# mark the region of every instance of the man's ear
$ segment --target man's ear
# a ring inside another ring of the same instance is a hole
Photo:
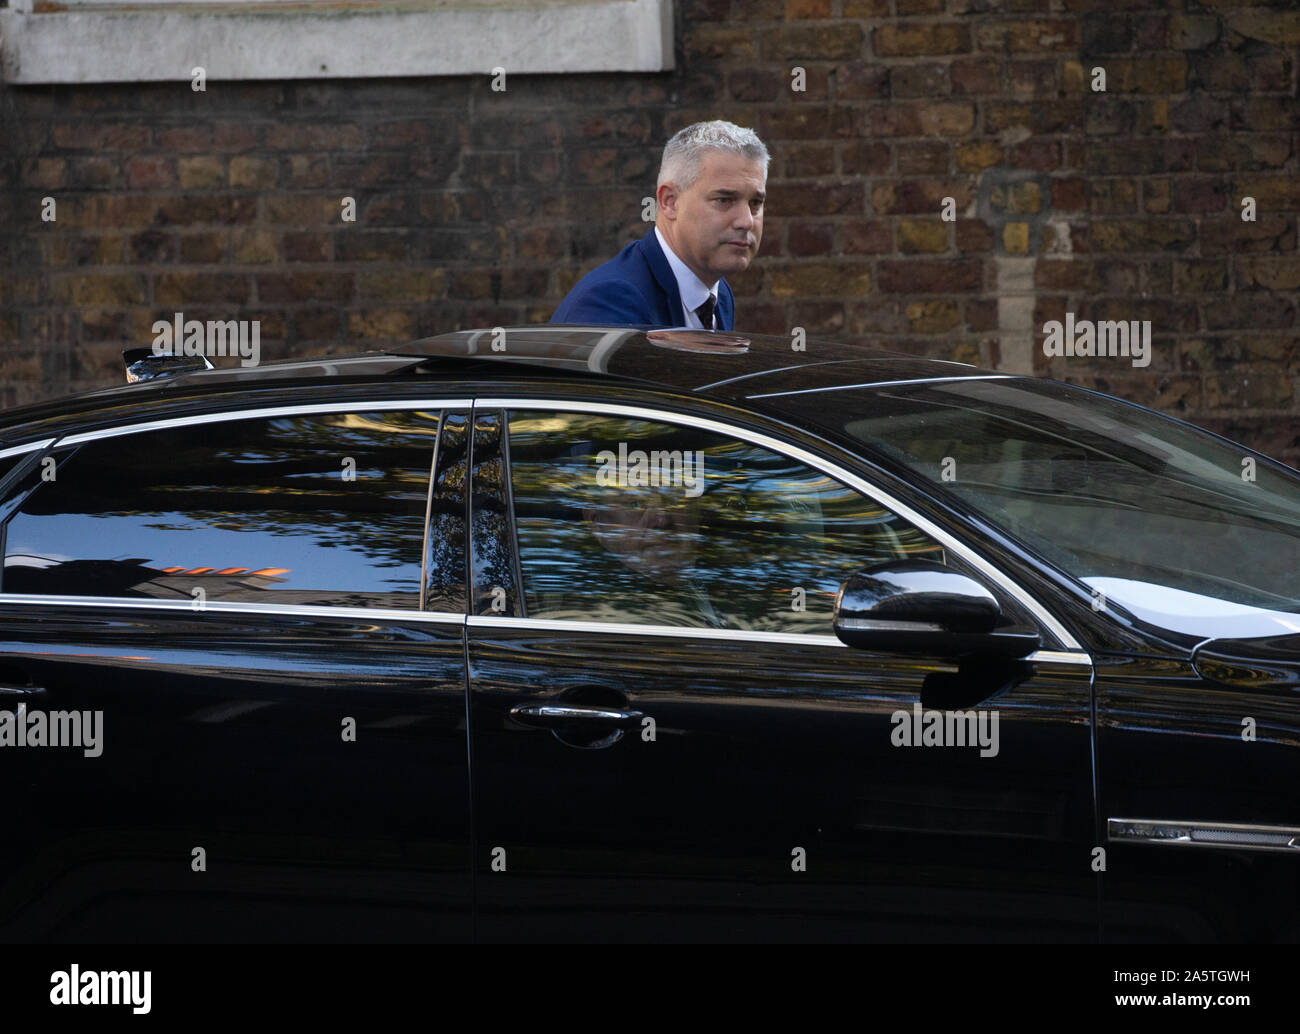
[[[677,218],[677,203],[679,196],[676,186],[673,182],[669,181],[662,184],[657,188],[656,197],[657,211],[665,213],[669,219]]]

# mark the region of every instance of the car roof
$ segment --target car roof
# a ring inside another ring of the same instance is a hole
[[[67,426],[66,417],[190,395],[328,383],[384,382],[417,375],[490,382],[497,379],[602,379],[732,402],[773,394],[816,390],[829,387],[987,375],[991,372],[968,364],[919,357],[897,351],[794,336],[628,326],[541,324],[456,331],[368,353],[270,362],[251,367],[231,366],[186,372],[23,407],[0,414],[0,426],[13,429],[24,423]]]

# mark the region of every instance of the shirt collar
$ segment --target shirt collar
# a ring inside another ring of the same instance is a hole
[[[677,282],[683,305],[688,312],[693,312],[711,296],[714,298],[715,310],[717,301],[716,294],[717,280],[710,288],[673,252],[656,224],[654,230],[662,250],[669,263]]]

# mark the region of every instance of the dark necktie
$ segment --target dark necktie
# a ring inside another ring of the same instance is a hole
[[[706,299],[695,311],[700,318],[703,328],[707,330],[714,330],[714,301],[711,293]]]

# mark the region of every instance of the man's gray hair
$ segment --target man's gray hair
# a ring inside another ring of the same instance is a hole
[[[712,150],[738,155],[749,160],[762,161],[765,179],[771,157],[755,131],[721,120],[693,123],[677,132],[664,148],[658,179],[658,186],[672,180],[680,191],[688,190],[701,175],[704,154]]]

